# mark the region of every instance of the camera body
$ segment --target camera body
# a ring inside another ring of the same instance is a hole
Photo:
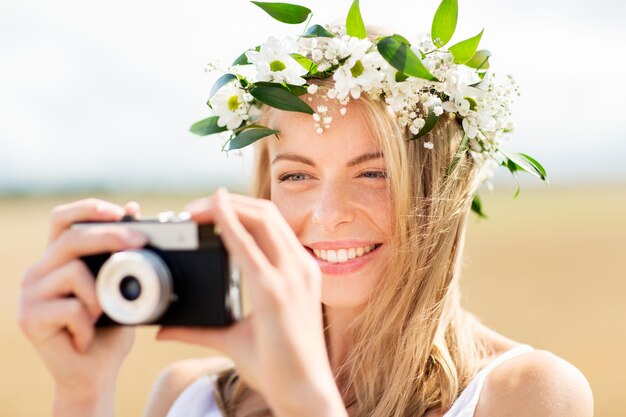
[[[158,218],[142,220],[125,218],[118,222],[76,222],[71,226],[78,229],[114,225],[122,226],[141,232],[149,238],[145,248],[86,256],[81,258],[95,277],[97,297],[104,313],[95,325],[100,326],[149,324],[168,326],[228,326],[242,317],[242,308],[239,272],[230,261],[228,254],[213,226],[197,224],[184,215],[177,216],[172,213],[162,213]]]

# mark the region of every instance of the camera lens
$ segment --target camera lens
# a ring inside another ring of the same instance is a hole
[[[141,294],[141,285],[139,281],[135,277],[131,276],[125,276],[121,281],[119,286],[121,295],[126,299],[130,301],[136,300]]]
[[[143,249],[123,251],[113,254],[102,266],[97,275],[96,284],[96,294],[104,312],[117,323],[130,325],[154,323],[166,311],[174,295],[172,276],[167,265],[159,255],[151,250]]]

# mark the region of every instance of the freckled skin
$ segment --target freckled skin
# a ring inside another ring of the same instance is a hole
[[[393,217],[390,191],[383,175],[386,168],[384,158],[373,159],[353,166],[346,166],[349,161],[364,154],[381,152],[380,147],[367,128],[365,120],[359,111],[358,104],[350,102],[345,115],[340,115],[340,106],[324,102],[333,118],[330,128],[322,134],[316,133],[312,116],[291,112],[281,112],[274,118],[272,127],[280,130],[280,139],[268,138],[270,162],[278,155],[293,154],[307,158],[314,163],[314,167],[301,162],[280,160],[271,165],[271,198],[302,243],[356,239],[382,243],[370,261],[362,268],[352,273],[336,275],[323,274],[322,303],[332,307],[356,307],[366,303],[371,290],[380,277],[381,268],[392,255],[390,241]],[[280,181],[286,175],[292,176]],[[315,101],[312,107],[317,108]]]

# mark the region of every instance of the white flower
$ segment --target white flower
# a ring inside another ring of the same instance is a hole
[[[437,117],[441,116],[442,113],[443,115],[444,110],[442,106],[434,106],[433,108],[433,112]]]
[[[311,53],[311,57],[314,62],[318,63],[322,61],[324,57],[324,56],[323,52],[319,49],[314,49]]]
[[[347,112],[347,108],[345,107],[341,107],[340,109],[340,113],[342,116],[346,114]]]
[[[248,120],[249,116],[250,104],[246,99],[247,94],[233,83],[229,83],[221,88],[210,101],[215,116],[219,116],[217,124],[222,127],[226,126],[227,129],[232,130],[238,128],[244,120]]]
[[[434,148],[434,144],[432,142],[428,141],[429,142],[424,142],[423,144],[424,148],[431,150]]]
[[[307,91],[308,93],[313,95],[314,94],[318,91],[318,85],[316,84],[312,84],[307,87]]]
[[[298,50],[296,42],[290,37],[279,39],[270,37],[266,43],[260,46],[260,51],[250,51],[246,52],[246,56],[251,63],[255,64],[257,72],[256,77],[256,81],[264,81],[280,83],[284,82],[295,85],[302,85],[307,82],[302,76],[309,72],[288,54],[294,53]]]
[[[387,64],[378,52],[367,52],[373,43],[367,39],[360,39],[346,36],[342,38],[338,49],[340,57],[349,57],[344,64],[339,67],[332,76],[335,81],[334,89],[336,97],[340,100],[349,96],[355,99],[359,98],[362,92],[368,92],[376,88],[382,88],[382,83],[385,73],[378,68],[387,69]]]
[[[466,134],[468,138],[473,139],[477,136],[478,132],[478,130],[474,119],[472,118],[467,118],[467,117],[463,119],[462,123],[463,129]]]

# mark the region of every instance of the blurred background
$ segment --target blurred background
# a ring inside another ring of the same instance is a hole
[[[4,285],[0,294],[0,414],[17,417],[49,414],[52,384],[36,354],[17,329],[15,314],[20,276],[44,251],[49,212],[55,205],[86,197],[100,197],[120,204],[136,199],[146,214],[182,209],[187,201],[211,193],[218,184],[242,193],[246,190],[251,170],[249,153],[224,155],[220,150],[224,138],[198,138],[187,131],[192,123],[210,115],[205,104],[213,80],[221,74],[203,72],[209,62],[219,61],[225,67],[243,51],[272,35],[299,34],[304,25],[293,27],[276,22],[251,3],[241,0],[190,0],[180,3],[140,0],[93,3],[74,0],[3,0],[0,4],[0,276]],[[516,106],[518,124],[509,149],[529,153],[545,165],[551,181],[548,187],[531,178],[521,178],[522,192],[514,201],[515,181],[503,171],[494,178],[496,192],[481,192],[488,221],[473,220],[468,234],[463,281],[465,305],[491,327],[509,337],[555,353],[577,366],[588,378],[594,392],[597,416],[618,417],[626,412],[626,360],[622,357],[626,347],[626,276],[623,265],[626,237],[626,119],[621,108],[626,89],[622,74],[626,58],[620,51],[626,38],[626,3],[615,0],[570,0],[510,2],[491,0],[461,0],[455,43],[486,29],[480,46],[493,52],[491,64],[496,73],[513,73],[523,92]],[[212,354],[208,349],[154,341],[154,329],[141,329],[134,348],[124,366],[118,389],[118,415],[140,415],[152,381],[163,367],[175,359]],[[439,1],[360,1],[365,23],[389,26],[411,39],[428,30]],[[312,24],[344,19],[351,1],[297,1],[315,11]]]

